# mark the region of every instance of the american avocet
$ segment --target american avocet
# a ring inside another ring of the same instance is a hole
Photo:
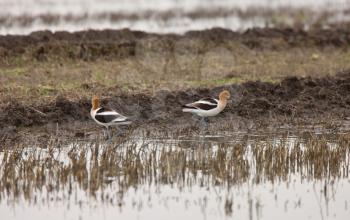
[[[219,95],[219,99],[211,98],[204,98],[199,100],[195,102],[184,105],[182,111],[184,112],[188,112],[193,113],[201,117],[203,123],[205,117],[210,117],[215,116],[221,112],[222,111],[223,111],[227,104],[227,100],[230,98],[230,94],[228,90],[223,90]]]
[[[104,126],[107,130],[108,137],[110,137],[109,128],[109,126],[113,126],[124,125],[130,124],[132,122],[127,117],[120,114],[114,110],[106,108],[100,106],[99,98],[97,96],[93,96],[92,101],[92,107],[90,112],[91,116],[97,124]]]

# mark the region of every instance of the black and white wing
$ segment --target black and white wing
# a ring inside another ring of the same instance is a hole
[[[216,108],[218,105],[218,100],[214,98],[203,98],[198,101],[184,105],[183,108],[192,109],[206,110],[210,110]]]
[[[124,123],[129,121],[130,120],[126,117],[113,110],[105,108],[101,108],[96,112],[95,117],[95,119],[100,122],[103,123],[114,123],[118,124],[119,123]]]

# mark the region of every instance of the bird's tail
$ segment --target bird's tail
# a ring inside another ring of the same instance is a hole
[[[128,125],[132,123],[132,121],[124,121],[122,122],[118,122],[114,124],[121,125]]]
[[[114,124],[119,125],[127,125],[132,123],[133,121],[128,117],[126,117],[121,120],[116,120],[115,119]]]
[[[182,111],[185,112],[193,112],[194,109],[197,109],[189,104],[187,104],[182,106]]]

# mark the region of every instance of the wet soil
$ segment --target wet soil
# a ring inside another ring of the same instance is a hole
[[[216,97],[223,88],[228,89],[232,95],[232,100],[223,113],[214,118],[209,119],[212,129],[232,130],[237,129],[242,130],[271,127],[278,125],[306,123],[311,124],[325,122],[331,128],[335,121],[349,120],[350,115],[350,71],[345,71],[326,77],[287,77],[276,83],[254,81],[211,88],[195,88],[175,91],[161,90],[152,95],[148,93],[126,93],[117,86],[113,87],[102,86],[101,91],[108,91],[110,95],[102,100],[102,104],[113,108],[135,120],[134,126],[158,128],[172,132],[180,127],[183,132],[193,129],[198,129],[196,122],[191,119],[191,114],[182,114],[181,107],[184,103],[191,102],[201,97],[212,96]],[[252,29],[241,33],[217,28],[204,31],[191,31],[183,35],[160,35],[128,30],[112,30],[96,31],[92,30],[72,33],[41,31],[25,36],[0,36],[0,62],[6,63],[13,58],[24,55],[27,61],[35,60],[39,62],[58,62],[63,59],[81,59],[87,62],[93,62],[97,59],[132,59],[138,50],[145,49],[154,50],[160,54],[175,50],[184,53],[200,53],[210,46],[225,45],[233,49],[240,44],[253,50],[286,50],[293,47],[303,48],[308,47],[332,47],[341,50],[347,48],[350,44],[350,29],[318,29],[307,31],[295,29]],[[59,95],[51,101],[39,104],[29,101],[20,100],[15,97],[6,96],[1,100],[0,119],[0,140],[16,140],[24,132],[32,133],[39,129],[44,139],[49,139],[52,134],[64,133],[74,137],[85,137],[90,130],[98,128],[89,117],[90,103],[89,98],[71,99],[67,96]],[[179,44],[181,40],[195,40],[195,44],[191,46]],[[148,41],[144,39],[153,39]]]
[[[311,123],[328,122],[330,127],[333,121],[347,120],[350,116],[350,71],[339,73],[335,77],[313,78],[309,77],[305,78],[291,77],[283,79],[280,83],[254,82],[249,82],[238,85],[233,85],[217,87],[211,90],[204,88],[191,89],[184,91],[159,91],[153,96],[145,94],[123,94],[114,87],[106,88],[110,91],[116,90],[116,95],[102,100],[102,105],[112,107],[134,119],[134,128],[138,126],[151,127],[164,129],[165,126],[170,133],[180,126],[183,131],[197,126],[191,118],[191,114],[181,112],[181,105],[206,96],[217,96],[222,89],[228,89],[232,95],[232,102],[228,104],[223,113],[214,118],[209,119],[210,123],[225,130],[244,129],[250,129],[260,127],[270,127],[279,124]],[[0,110],[0,122],[2,126],[0,138],[5,139],[17,138],[22,129],[32,129],[42,127],[40,131],[45,133],[45,138],[56,132],[57,126],[77,137],[85,137],[89,129],[99,127],[90,119],[89,112],[91,107],[89,99],[83,99],[76,101],[71,101],[65,97],[59,96],[52,102],[34,106],[21,103],[15,99],[7,100],[7,105]]]
[[[0,36],[0,60],[7,62],[11,58],[26,55],[26,60],[47,61],[50,57],[76,60],[79,59],[89,61],[98,59],[125,58],[135,57],[136,51],[148,49],[159,51],[168,51],[174,48],[176,44],[176,50],[193,50],[198,53],[204,48],[221,45],[230,47],[232,43],[242,45],[251,49],[256,49],[260,50],[265,49],[275,50],[296,47],[347,47],[350,43],[350,29],[346,28],[322,29],[314,29],[307,31],[296,28],[256,28],[248,30],[242,33],[219,28],[215,28],[210,30],[198,31],[190,31],[183,35],[168,34],[164,35],[152,34],[139,31],[131,31],[127,29],[119,30],[105,30],[101,31],[91,30],[71,33],[63,31],[53,33],[49,31],[45,31],[33,32],[32,34],[23,36],[12,35]],[[182,45],[177,43],[182,40],[196,40],[196,47],[189,47],[184,44],[184,48],[178,48]],[[145,45],[145,39],[153,39],[150,43]]]

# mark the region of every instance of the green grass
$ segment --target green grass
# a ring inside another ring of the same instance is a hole
[[[122,59],[115,59],[107,60],[99,59],[91,61],[74,60],[62,57],[56,60],[52,58],[45,62],[31,61],[21,55],[21,61],[14,57],[12,63],[0,66],[0,76],[3,83],[0,99],[6,97],[19,97],[25,101],[29,97],[40,100],[42,98],[52,98],[58,94],[64,94],[71,97],[89,96],[94,93],[107,94],[110,87],[117,87],[124,92],[131,93],[148,92],[152,93],[162,89],[175,90],[180,90],[192,87],[211,87],[232,84],[238,84],[250,81],[258,81],[277,83],[286,76],[306,76],[319,77],[331,75],[346,69],[350,69],[349,57],[350,51],[343,48],[316,48],[312,47],[300,48],[291,48],[276,50],[257,50],[249,49],[241,45],[233,47],[222,46],[211,49],[200,54],[195,53],[195,48],[189,49],[187,53],[174,52],[170,53],[157,52],[146,50],[143,55]],[[188,47],[201,47],[200,44],[193,44]]]
[[[19,77],[24,75],[27,71],[28,70],[24,67],[15,67],[13,68],[5,68],[1,70],[0,69],[0,74],[5,77]]]

